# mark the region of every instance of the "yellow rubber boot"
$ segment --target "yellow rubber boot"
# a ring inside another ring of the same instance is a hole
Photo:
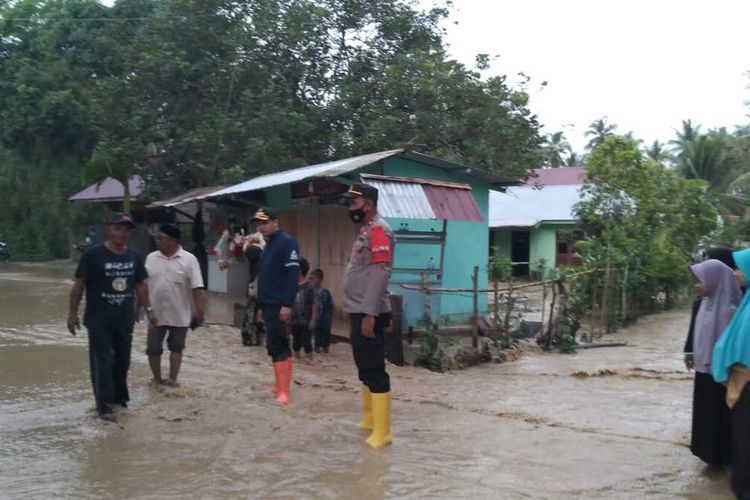
[[[358,425],[360,429],[367,430],[372,430],[373,428],[372,402],[371,393],[369,387],[365,385],[362,385],[362,392],[361,390],[363,411],[362,417]]]
[[[373,424],[374,429],[367,441],[369,445],[376,449],[380,448],[391,443],[392,439],[390,424],[391,396],[389,391],[386,393],[371,393],[372,404]]]

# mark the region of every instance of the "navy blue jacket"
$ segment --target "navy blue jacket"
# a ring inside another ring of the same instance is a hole
[[[279,230],[269,237],[265,248],[260,257],[258,279],[258,303],[264,305],[277,305],[293,308],[297,293],[300,269],[299,264],[299,251],[297,243],[291,236],[282,230]]]

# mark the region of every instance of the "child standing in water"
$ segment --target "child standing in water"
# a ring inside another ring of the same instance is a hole
[[[308,281],[307,276],[309,269],[309,262],[304,258],[299,258],[299,264],[300,272],[298,284],[298,290],[291,316],[291,326],[293,338],[293,349],[295,358],[300,359],[301,354],[300,352],[303,347],[308,361],[313,361],[311,331],[315,307],[314,288],[313,284]]]
[[[324,275],[322,269],[316,269],[311,272],[310,280],[314,287],[315,293],[315,314],[312,323],[315,340],[315,352],[329,353],[329,349],[331,333],[333,306],[333,301],[331,293],[322,286]]]

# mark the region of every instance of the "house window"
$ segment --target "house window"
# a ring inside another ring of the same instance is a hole
[[[568,242],[564,241],[558,241],[557,244],[557,253],[560,254],[565,254],[569,253],[569,249]]]

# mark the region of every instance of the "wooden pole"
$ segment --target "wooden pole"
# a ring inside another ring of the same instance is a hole
[[[421,272],[421,278],[423,297],[423,320],[429,323],[424,326],[428,327],[432,324],[431,307],[429,283],[429,276],[427,272]]]
[[[472,336],[472,345],[475,349],[478,348],[479,319],[478,293],[478,274],[479,268],[478,266],[474,266],[472,278],[473,292],[473,308],[472,323],[473,327]]]

